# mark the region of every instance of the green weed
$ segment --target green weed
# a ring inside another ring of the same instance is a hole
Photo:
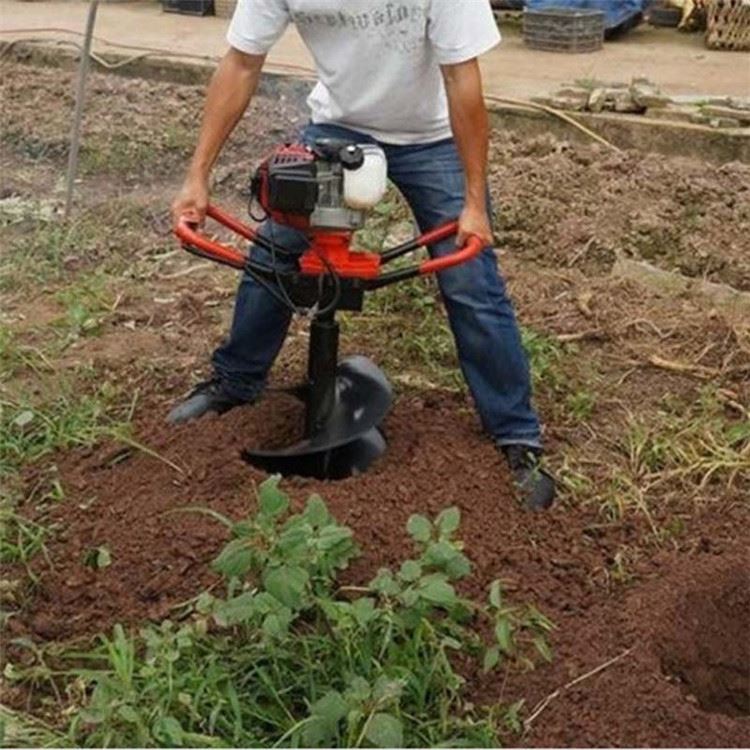
[[[93,274],[79,279],[73,284],[67,286],[56,294],[56,298],[63,306],[65,310],[65,318],[55,324],[64,330],[65,343],[68,343],[83,336],[94,335],[99,332],[106,318],[107,314],[112,312],[114,302],[111,295],[106,288],[107,280],[102,274]]]
[[[70,272],[80,273],[82,269],[95,267],[100,274],[117,272],[132,265],[133,250],[143,248],[144,208],[129,200],[109,201],[109,203],[78,214],[69,222],[35,219],[14,227],[8,232],[7,249],[0,263],[0,291],[20,293],[33,284],[34,293],[38,292],[41,284],[62,279]]]
[[[43,525],[17,514],[4,502],[0,500],[0,526],[4,529],[0,533],[0,562],[7,564],[18,563],[28,568],[28,564],[34,556],[44,549],[44,543],[49,533],[49,529]]]
[[[562,387],[564,380],[560,367],[564,358],[565,348],[554,337],[546,335],[528,328],[522,328],[522,341],[529,360],[535,386],[543,386],[551,390],[555,390]]]
[[[188,158],[195,143],[195,134],[194,130],[175,123],[166,123],[158,130],[150,134],[147,140],[140,140],[136,137],[113,137],[107,134],[99,134],[89,138],[83,143],[79,162],[82,175],[104,174],[119,175],[127,175],[140,174],[147,170],[164,170],[170,158]]]
[[[417,554],[394,569],[382,569],[367,586],[340,586],[336,577],[358,554],[351,531],[334,520],[320,497],[312,496],[301,513],[289,515],[289,500],[273,478],[260,487],[258,513],[236,523],[212,511],[198,509],[228,526],[232,537],[213,564],[226,582],[226,596],[204,593],[194,602],[191,619],[181,625],[168,621],[131,636],[119,625],[94,651],[68,654],[75,666],[60,673],[82,685],[86,704],[68,716],[70,743],[91,746],[283,746],[300,747],[497,746],[501,732],[520,728],[519,703],[509,708],[481,709],[470,705],[464,695],[465,681],[454,665],[477,659],[486,671],[532,667],[535,657],[551,658],[546,636],[553,625],[531,606],[517,607],[506,602],[499,582],[492,583],[486,604],[470,602],[459,595],[454,584],[469,575],[472,567],[455,535],[461,521],[457,508],[446,510],[433,520],[413,515],[407,527]],[[13,665],[11,675],[23,681],[24,669]]]
[[[10,327],[0,324],[0,383],[6,382],[20,371],[27,368],[37,373],[54,371],[54,367],[42,349],[38,347],[20,343],[17,336]]]
[[[26,129],[16,127],[4,128],[0,132],[0,141],[20,156],[33,162],[49,160],[60,161],[68,152],[68,137],[55,137],[47,138],[29,133]]]
[[[707,386],[697,399],[666,398],[660,407],[645,414],[626,413],[621,433],[611,439],[602,433],[595,438],[608,449],[606,462],[594,460],[578,466],[566,461],[559,473],[562,486],[585,502],[596,502],[605,518],[618,522],[631,513],[643,515],[648,522],[651,540],[661,543],[680,535],[684,530],[681,519],[664,512],[670,495],[702,502],[708,497],[724,497],[727,491],[742,497],[750,476],[750,425],[729,417],[713,386]],[[595,479],[586,477],[592,468],[596,475]]]
[[[9,249],[0,268],[0,291],[15,291],[21,279],[33,276],[37,282],[59,277],[64,270],[66,257],[78,257],[80,253],[85,253],[95,240],[98,230],[94,223],[81,219],[68,224],[52,222],[35,222],[30,231],[15,234],[11,236]]]
[[[89,175],[105,173],[110,174],[127,174],[138,170],[146,164],[153,163],[158,157],[158,152],[152,145],[125,138],[114,138],[101,143],[88,142],[83,145],[80,156],[79,167],[82,175]]]
[[[33,747],[60,748],[67,746],[66,737],[39,720],[12,710],[7,707],[0,705],[0,746],[5,747]]]
[[[596,403],[596,395],[587,389],[580,389],[567,395],[565,401],[565,405],[568,415],[577,421],[584,421],[589,419],[593,413]]]
[[[91,445],[104,436],[112,436],[121,427],[109,411],[114,395],[109,389],[103,388],[95,394],[79,397],[64,393],[49,403],[41,405],[6,400],[0,402],[0,558],[3,563],[21,563],[29,572],[28,564],[33,557],[44,549],[44,543],[50,531],[42,519],[33,520],[19,514],[16,509],[25,494],[18,479],[19,472],[22,467],[58,450],[80,445]],[[48,475],[29,491],[27,499],[39,508],[49,501],[56,501],[65,496],[56,474]]]
[[[12,474],[22,465],[35,461],[59,449],[66,449],[78,445],[91,445],[104,436],[112,433],[115,422],[107,410],[115,395],[109,387],[103,386],[96,394],[75,397],[63,392],[54,400],[39,407],[27,402],[0,401],[0,477]]]

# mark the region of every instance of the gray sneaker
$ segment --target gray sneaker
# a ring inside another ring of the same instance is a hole
[[[523,444],[500,446],[504,454],[512,474],[516,488],[527,508],[536,511],[548,510],[553,504],[556,494],[555,482],[552,476],[541,467],[540,459],[542,451]]]
[[[174,425],[180,424],[197,419],[210,412],[218,414],[222,414],[246,402],[229,395],[219,379],[215,378],[198,384],[184,401],[172,409],[167,418],[168,423]]]

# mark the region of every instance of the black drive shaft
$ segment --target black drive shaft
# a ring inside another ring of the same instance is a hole
[[[308,368],[308,395],[306,407],[305,438],[311,438],[324,429],[333,411],[336,397],[336,374],[338,359],[339,326],[333,310],[323,316],[314,318],[311,324],[310,334]]]

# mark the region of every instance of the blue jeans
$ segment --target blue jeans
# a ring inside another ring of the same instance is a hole
[[[498,268],[494,248],[488,247],[475,260],[439,273],[438,282],[456,344],[461,368],[472,394],[485,429],[499,446],[517,443],[541,447],[540,424],[532,405],[529,369],[514,312]],[[269,371],[283,344],[291,318],[290,311],[248,276],[244,275],[239,286],[231,331],[228,340],[214,353],[213,364],[217,375],[232,396],[247,401],[255,399],[264,388]],[[464,206],[465,186],[463,168],[454,141],[447,140],[436,143],[404,146],[380,144],[387,156],[389,177],[406,199],[422,232],[459,216]],[[323,137],[339,137],[362,143],[374,142],[371,137],[337,126],[311,124],[304,129],[302,137],[305,143]],[[307,244],[297,231],[268,221],[259,230],[280,246],[302,252]],[[429,248],[433,258],[455,250],[455,241],[448,239]],[[254,245],[251,250],[254,259],[267,265],[271,262],[268,252]],[[277,255],[277,263],[282,269],[296,265],[294,257]]]

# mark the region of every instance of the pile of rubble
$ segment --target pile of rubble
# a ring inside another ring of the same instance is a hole
[[[532,98],[534,102],[561,110],[598,113],[603,112],[646,115],[650,117],[707,125],[718,128],[750,128],[750,100],[734,97],[711,97],[681,96],[671,97],[661,92],[658,87],[646,78],[635,78],[629,83],[609,83],[593,80],[585,80],[566,85],[550,96]]]

